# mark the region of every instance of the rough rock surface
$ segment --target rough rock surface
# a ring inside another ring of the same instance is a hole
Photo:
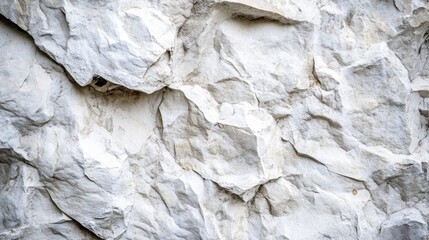
[[[5,0],[0,3],[0,181],[0,239],[287,239],[291,240],[336,239],[429,240],[429,176],[428,171],[429,149],[428,127],[429,113],[429,3],[425,0],[316,0],[141,0]]]

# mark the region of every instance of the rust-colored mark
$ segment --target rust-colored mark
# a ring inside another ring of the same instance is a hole
[[[353,189],[352,192],[353,195],[355,195],[359,192],[355,189]]]

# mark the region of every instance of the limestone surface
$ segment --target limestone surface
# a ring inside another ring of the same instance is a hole
[[[299,240],[334,239],[429,240],[429,128],[429,2],[425,0],[155,0],[3,0],[0,6],[0,239],[120,239],[150,239]]]

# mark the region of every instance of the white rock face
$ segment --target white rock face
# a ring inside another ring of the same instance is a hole
[[[429,240],[429,177],[428,170],[429,148],[428,128],[429,110],[429,3],[424,0],[299,1],[295,0],[198,0],[158,1],[104,0],[100,1],[68,0],[7,0],[0,3],[0,233],[0,239],[274,239],[302,240],[325,239],[396,239]]]

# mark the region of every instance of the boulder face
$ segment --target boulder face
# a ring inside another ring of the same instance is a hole
[[[361,0],[356,1],[242,0],[183,0],[157,1],[107,0],[97,1],[75,0],[5,0],[0,5],[0,239],[278,239],[301,240],[324,239],[382,239],[429,240],[429,136],[429,3],[424,0],[387,1]]]
[[[380,235],[380,239],[410,239],[423,240],[428,239],[429,234],[428,231],[428,224],[424,220],[421,215],[419,211],[414,209],[401,212],[403,211],[396,212],[390,216],[390,219],[383,223]]]

